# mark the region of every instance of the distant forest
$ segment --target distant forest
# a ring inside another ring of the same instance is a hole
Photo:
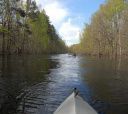
[[[77,53],[80,53],[92,55],[97,55],[101,56],[102,55],[110,57],[115,57],[128,56],[128,0],[106,0],[106,2],[100,6],[99,10],[93,15],[89,24],[86,24],[80,36],[80,43],[76,45],[71,46],[70,50]]]
[[[0,0],[0,54],[4,55],[13,54],[34,54],[53,53],[62,53],[66,51],[67,50],[66,46],[64,42],[57,33],[54,26],[50,23],[49,17],[46,15],[45,10],[40,10],[35,1],[33,0],[26,0],[26,2],[22,0]]]

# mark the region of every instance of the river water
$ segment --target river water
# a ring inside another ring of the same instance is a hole
[[[4,58],[0,57],[0,114],[52,114],[65,98],[70,95],[74,87],[78,88],[81,96],[100,114],[128,114],[128,60],[116,61],[112,60],[103,58],[88,57],[82,56],[74,56],[67,54],[58,54],[60,55],[42,56],[9,56]]]

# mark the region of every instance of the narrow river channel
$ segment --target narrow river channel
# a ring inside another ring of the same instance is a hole
[[[58,54],[60,55],[42,56],[10,56],[3,59],[0,56],[0,114],[52,114],[60,104],[72,91],[74,87],[78,88],[82,97],[100,114],[128,114],[128,61],[126,60],[119,61],[115,61],[108,59],[91,57],[79,56],[74,56],[67,54]]]

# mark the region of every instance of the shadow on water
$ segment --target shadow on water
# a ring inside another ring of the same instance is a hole
[[[128,73],[127,68],[128,70],[128,64],[126,60],[118,61],[109,60],[101,58],[101,59],[96,58],[75,56],[70,55],[66,54],[59,54],[61,55],[43,56],[11,56],[0,58],[0,114],[52,114],[64,99],[71,93],[73,88],[76,87],[79,89],[81,95],[90,105],[96,109],[99,114],[128,114],[128,95],[127,97],[128,91],[128,76],[127,78]]]
[[[47,77],[43,75],[51,73],[50,72],[49,69],[56,67],[57,62],[52,62],[49,58],[48,56],[40,56],[36,57],[32,56],[7,56],[3,58],[2,56],[0,59],[0,114],[13,114],[17,113],[17,110],[19,103],[26,94],[30,94],[30,92],[25,93],[27,92],[25,90],[27,89],[28,92],[29,85],[31,88],[31,86],[36,84],[42,81],[47,81]],[[29,108],[29,105],[28,106]]]
[[[97,109],[99,112],[107,114],[128,114],[128,82],[128,64],[127,60],[121,60],[123,61],[117,60],[109,60],[105,59],[87,58],[87,57],[83,59],[87,61],[83,63],[82,62],[83,67],[87,67],[89,69],[87,73],[85,75],[83,79],[87,82],[92,91],[93,91],[94,99],[99,101],[103,101],[103,104],[100,109],[99,108]],[[96,107],[98,107],[99,103],[96,102],[95,108]],[[105,109],[104,111],[100,110],[101,109],[104,109],[103,105],[104,106],[105,106],[106,111]],[[107,103],[107,107],[106,105]]]

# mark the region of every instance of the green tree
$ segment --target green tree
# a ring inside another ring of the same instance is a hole
[[[100,8],[92,17],[91,23],[88,25],[86,25],[80,37],[81,37],[80,48],[81,46],[80,50],[85,53],[100,55],[107,55],[111,57],[116,57],[120,56],[120,57],[125,53],[124,50],[124,44],[126,47],[127,43],[125,42],[126,40],[126,34],[124,39],[124,35],[127,30],[125,26],[125,33],[124,30],[124,26],[127,25],[126,18],[127,18],[126,13],[128,10],[128,2],[123,0],[107,0],[105,3],[100,6]],[[126,48],[125,49],[126,51]]]
[[[46,14],[44,10],[43,11],[39,10],[39,9],[35,1],[33,0],[26,0],[26,2],[22,2],[22,0],[0,0],[0,34],[1,32],[0,37],[2,37],[2,39],[0,39],[0,42],[2,46],[1,49],[0,48],[2,54],[12,54],[17,53],[15,54],[38,53],[54,53],[61,52],[66,50],[66,46],[57,33],[54,27],[50,22],[49,18]],[[63,49],[59,48],[62,47],[63,47]]]

